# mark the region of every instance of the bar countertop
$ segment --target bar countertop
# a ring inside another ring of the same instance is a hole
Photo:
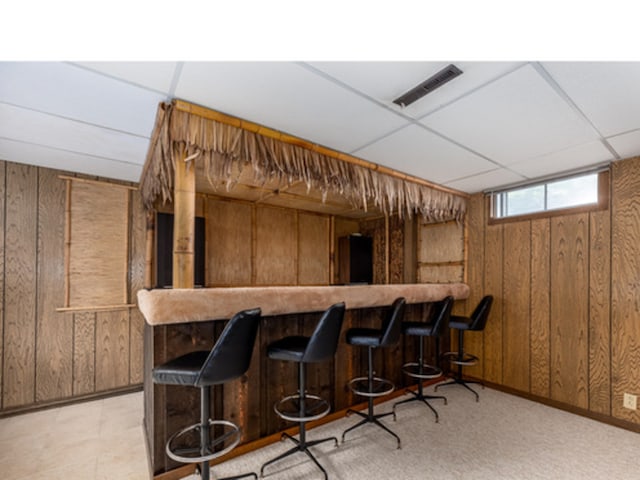
[[[378,307],[389,305],[399,296],[405,297],[408,304],[438,301],[451,294],[456,300],[466,299],[469,294],[469,286],[463,283],[432,284],[403,284],[328,286],[287,286],[172,289],[140,290],[137,295],[139,308],[148,324],[152,326],[223,319],[229,318],[239,311],[260,306],[264,316],[323,311],[337,302],[345,302],[347,309]]]

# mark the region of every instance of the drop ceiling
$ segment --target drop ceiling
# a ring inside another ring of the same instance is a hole
[[[307,140],[460,191],[472,193],[640,155],[640,62],[261,62],[0,62],[0,159],[135,182],[139,180],[159,102],[178,98],[276,129]],[[449,64],[454,63],[464,73],[404,109],[392,101]]]

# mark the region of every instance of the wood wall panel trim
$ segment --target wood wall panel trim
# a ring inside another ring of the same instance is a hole
[[[610,254],[611,250],[610,239],[610,210],[591,212],[590,217],[589,287],[589,410],[607,415],[611,415],[611,359],[610,284],[611,273],[610,264]]]
[[[485,237],[485,255],[484,260],[485,282],[485,294],[490,294],[494,296],[494,300],[484,333],[484,379],[496,383],[503,383],[503,311],[502,307],[503,299],[503,225],[493,225],[486,228]]]
[[[129,319],[129,309],[120,311],[96,312],[96,391],[104,391],[128,385],[129,381],[129,336],[130,332]]]
[[[3,408],[7,408],[32,403],[35,399],[36,282],[37,236],[37,167],[8,163],[6,171],[5,264],[4,356],[3,375]]]
[[[612,163],[613,180],[612,233],[611,315],[612,341],[611,345],[612,391],[611,403],[613,417],[640,423],[640,410],[632,411],[623,407],[623,396],[625,392],[639,394],[640,376],[640,310],[640,279],[638,275],[640,271],[640,218],[640,158]]]
[[[66,313],[65,316],[73,321],[74,346],[73,353],[73,395],[77,396],[95,392],[95,388],[96,380],[95,376],[96,312],[78,312],[76,313]]]
[[[549,398],[550,392],[550,295],[550,219],[539,219],[531,222],[531,308],[531,351],[530,356],[531,394]]]
[[[588,408],[588,327],[589,305],[589,270],[588,266],[589,246],[589,213],[551,218],[551,255],[554,265],[551,271],[551,395],[552,399],[582,408]]]
[[[3,408],[4,365],[3,366],[4,352],[4,321],[5,301],[4,303],[5,281],[5,199],[6,197],[5,182],[6,162],[0,160],[0,408]]]
[[[73,358],[73,326],[72,319],[64,314],[56,311],[64,295],[65,205],[65,182],[58,177],[58,172],[47,169],[39,169],[38,208],[38,259],[37,282],[36,385],[36,402],[40,403],[72,396]]]
[[[255,235],[256,239],[256,285],[296,285],[296,261],[297,247],[296,243],[295,210],[262,206],[257,206],[256,225]]]
[[[504,224],[503,291],[503,349],[504,355],[503,362],[503,383],[507,386],[526,392],[530,392],[530,294],[531,272],[531,228],[530,221]]]
[[[330,285],[330,280],[329,272],[330,270],[330,257],[331,245],[329,216],[299,213],[298,218],[298,278],[297,285]]]

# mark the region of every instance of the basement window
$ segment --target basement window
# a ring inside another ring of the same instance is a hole
[[[577,174],[566,177],[553,179],[529,185],[516,187],[490,193],[490,221],[496,223],[501,220],[511,220],[551,216],[582,211],[604,209],[608,207],[608,170]]]

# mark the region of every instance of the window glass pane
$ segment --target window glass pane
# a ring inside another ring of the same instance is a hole
[[[508,192],[505,192],[506,198],[506,216],[520,215],[530,213],[541,211],[545,210],[544,199],[544,185],[538,185]]]
[[[583,176],[555,182],[548,184],[548,204],[547,208],[552,209],[563,208],[594,203],[598,203],[598,174]]]

